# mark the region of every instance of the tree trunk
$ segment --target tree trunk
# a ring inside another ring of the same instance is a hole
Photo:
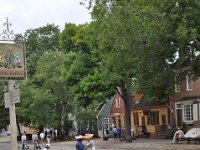
[[[61,124],[62,123],[59,123],[57,131],[57,138],[61,141],[65,140],[64,139],[63,130]]]
[[[132,142],[131,128],[131,124],[130,109],[130,99],[128,98],[125,100],[124,98],[125,112],[125,133],[126,141],[128,142]]]
[[[132,142],[132,138],[133,138],[131,134],[131,122],[130,109],[131,101],[130,101],[131,99],[128,93],[124,82],[120,84],[120,91],[118,91],[119,93],[122,97],[124,101],[125,111],[125,136],[126,142]]]

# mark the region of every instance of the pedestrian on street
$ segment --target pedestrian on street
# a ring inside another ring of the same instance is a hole
[[[32,135],[33,145],[34,143],[34,148],[35,150],[38,146],[39,148],[39,142],[38,135],[36,131],[34,131]]]
[[[45,135],[43,131],[41,131],[40,136],[41,142],[44,143],[44,141]]]
[[[118,134],[118,137],[120,141],[121,139],[121,128],[120,126],[117,130]]]
[[[50,146],[50,139],[51,137],[50,132],[47,132],[47,142]]]
[[[25,131],[21,137],[22,145],[22,149],[24,149],[27,141],[26,140],[26,136]]]
[[[85,147],[85,150],[96,150],[94,141],[92,140],[93,134],[85,134],[85,136],[83,138],[87,140],[87,143]]]
[[[173,141],[172,139],[172,144],[178,143],[177,142],[178,137],[179,138],[183,138],[184,137],[184,133],[179,126],[178,130],[174,133]]]
[[[39,134],[41,141],[41,145],[42,149],[45,149],[45,146],[44,141],[45,135],[43,131],[41,131],[40,136]]]
[[[77,141],[75,145],[76,149],[77,150],[84,150],[84,144],[82,143],[83,139],[83,136],[81,135],[77,135],[79,136],[75,136],[75,139],[77,139]]]
[[[115,127],[113,128],[114,140],[117,140],[118,135],[117,128]]]

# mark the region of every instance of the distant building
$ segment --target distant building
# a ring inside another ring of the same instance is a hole
[[[131,128],[132,128],[135,135],[136,136],[147,136],[161,133],[165,131],[168,127],[169,122],[168,121],[168,108],[166,104],[166,103],[159,101],[150,101],[147,96],[140,92],[137,92],[132,95],[131,114]]]
[[[99,112],[97,116],[98,134],[99,137],[103,137],[104,131],[103,133],[104,129],[109,128],[110,124],[110,110],[113,100],[113,98],[112,98],[108,100],[107,100],[105,104],[103,106]]]
[[[176,76],[175,81],[176,79],[175,85],[175,89],[174,94],[169,97],[169,105],[171,109],[170,114],[170,122],[172,127],[181,127],[185,129],[185,130],[189,130],[190,128],[199,127],[200,127],[200,79],[195,80],[194,82],[193,77],[191,74],[186,74],[182,81],[179,76]]]

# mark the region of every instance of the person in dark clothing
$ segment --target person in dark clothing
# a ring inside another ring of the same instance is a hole
[[[83,138],[83,136],[81,135],[77,135],[79,136],[75,136],[75,137],[77,140],[75,147],[76,147],[76,150],[84,150],[84,147],[85,149],[83,142],[82,144]]]
[[[106,129],[106,135],[109,135],[110,133],[108,129]]]
[[[45,130],[45,140],[47,137],[47,130]]]
[[[121,129],[120,127],[117,129],[118,135],[119,140],[121,140]]]

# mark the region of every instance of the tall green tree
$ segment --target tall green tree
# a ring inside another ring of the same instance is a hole
[[[67,86],[61,78],[61,70],[63,63],[66,58],[65,54],[61,52],[49,52],[45,53],[39,58],[36,69],[37,70],[30,80],[26,84],[26,82],[21,86],[22,94],[21,96],[22,98],[21,106],[17,110],[19,115],[23,118],[30,121],[29,123],[37,127],[52,127],[58,130],[58,138],[62,140],[64,136],[63,130],[69,131],[67,130],[73,127],[71,125],[64,129],[64,124],[72,125],[71,121],[68,114],[73,113],[72,98],[69,91]]]
[[[199,76],[199,70],[197,66],[199,65],[199,55],[197,55],[199,52],[199,35],[200,29],[198,25],[200,21],[197,17],[200,13],[199,9],[200,5],[199,1],[189,1],[185,0],[173,1],[149,1],[140,1],[136,1],[138,11],[137,15],[139,16],[141,25],[139,30],[140,36],[142,42],[140,48],[139,56],[140,60],[138,64],[139,68],[137,77],[139,80],[140,84],[148,95],[153,99],[166,100],[169,95],[173,94],[175,81],[174,80],[175,75],[185,76],[185,74],[190,72],[197,77]],[[179,54],[179,57],[178,57],[174,54]]]
[[[76,56],[69,66],[68,62],[66,62],[66,66],[64,69],[64,76],[63,76],[66,81],[68,85],[70,85],[72,90],[74,94],[74,98],[77,103],[79,103],[79,106],[86,109],[90,108],[95,107],[97,108],[102,102],[106,100],[106,93],[109,93],[113,89],[109,89],[108,83],[109,85],[110,83],[105,80],[103,80],[103,74],[100,74],[99,69],[99,64],[98,64],[100,61],[98,56],[94,50],[93,51],[95,40],[95,36],[94,25],[92,24],[89,25],[87,24],[80,26],[76,27],[76,31],[74,31],[73,39],[69,45],[64,41],[66,45],[66,47],[70,47],[70,45],[75,45],[80,49],[77,51],[73,51]],[[64,37],[68,35],[65,35],[68,30],[69,26],[66,26],[66,27],[61,34]],[[73,30],[74,28],[76,26],[73,26]]]
[[[125,122],[126,134],[125,136],[128,143],[132,141],[131,133],[130,110],[131,97],[130,97],[133,78],[136,76],[136,63],[138,60],[136,53],[138,49],[139,41],[137,37],[138,33],[137,31],[138,27],[137,20],[138,19],[135,15],[135,7],[134,2],[130,1],[104,1],[96,0],[94,4],[92,12],[93,18],[95,21],[97,32],[97,37],[98,45],[97,50],[99,54],[101,59],[101,63],[100,68],[102,74],[106,75],[106,79],[113,84],[110,88],[114,88],[122,97],[124,101],[125,107]]]
[[[60,31],[59,26],[55,26],[54,24],[48,24],[45,26],[34,29],[27,30],[24,35],[25,44],[26,48],[27,68],[27,70],[28,76],[32,76],[35,73],[36,69],[37,63],[39,56],[46,52],[49,52],[60,51],[60,44],[59,40],[60,36]]]
[[[65,41],[63,42],[66,44],[65,47],[69,47],[74,44],[74,48],[68,49],[68,53],[73,55],[73,59],[66,59],[65,65],[63,69],[63,78],[66,82],[73,94],[73,98],[78,110],[76,115],[77,123],[84,124],[88,124],[88,122],[93,123],[91,124],[96,125],[96,119],[95,117],[97,113],[99,107],[105,102],[108,97],[113,96],[114,91],[109,84],[111,84],[109,81],[105,80],[105,75],[100,73],[99,66],[100,60],[98,54],[94,49],[97,45],[96,37],[95,32],[95,27],[93,23],[89,24],[78,26],[72,26],[75,31],[70,43]],[[70,28],[67,25],[61,34],[64,38],[69,36],[65,33]],[[89,113],[88,117],[84,116]]]
[[[99,38],[99,50],[102,55],[103,65],[107,73],[111,72],[112,76],[111,80],[115,80],[116,86],[118,86],[125,103],[126,115],[126,128],[129,135],[130,121],[130,117],[128,104],[129,104],[128,96],[129,86],[132,78],[136,78],[140,86],[151,99],[158,100],[164,100],[172,93],[174,84],[174,77],[178,69],[181,74],[184,71],[189,71],[198,75],[199,56],[195,55],[199,52],[199,18],[195,18],[200,14],[199,1],[191,1],[183,0],[173,1],[141,0],[132,1],[130,0],[123,1],[109,0],[89,0],[90,4],[93,4],[92,9],[92,15],[97,24],[99,31],[98,40]],[[178,51],[179,53],[179,57],[177,61],[174,54]]]

